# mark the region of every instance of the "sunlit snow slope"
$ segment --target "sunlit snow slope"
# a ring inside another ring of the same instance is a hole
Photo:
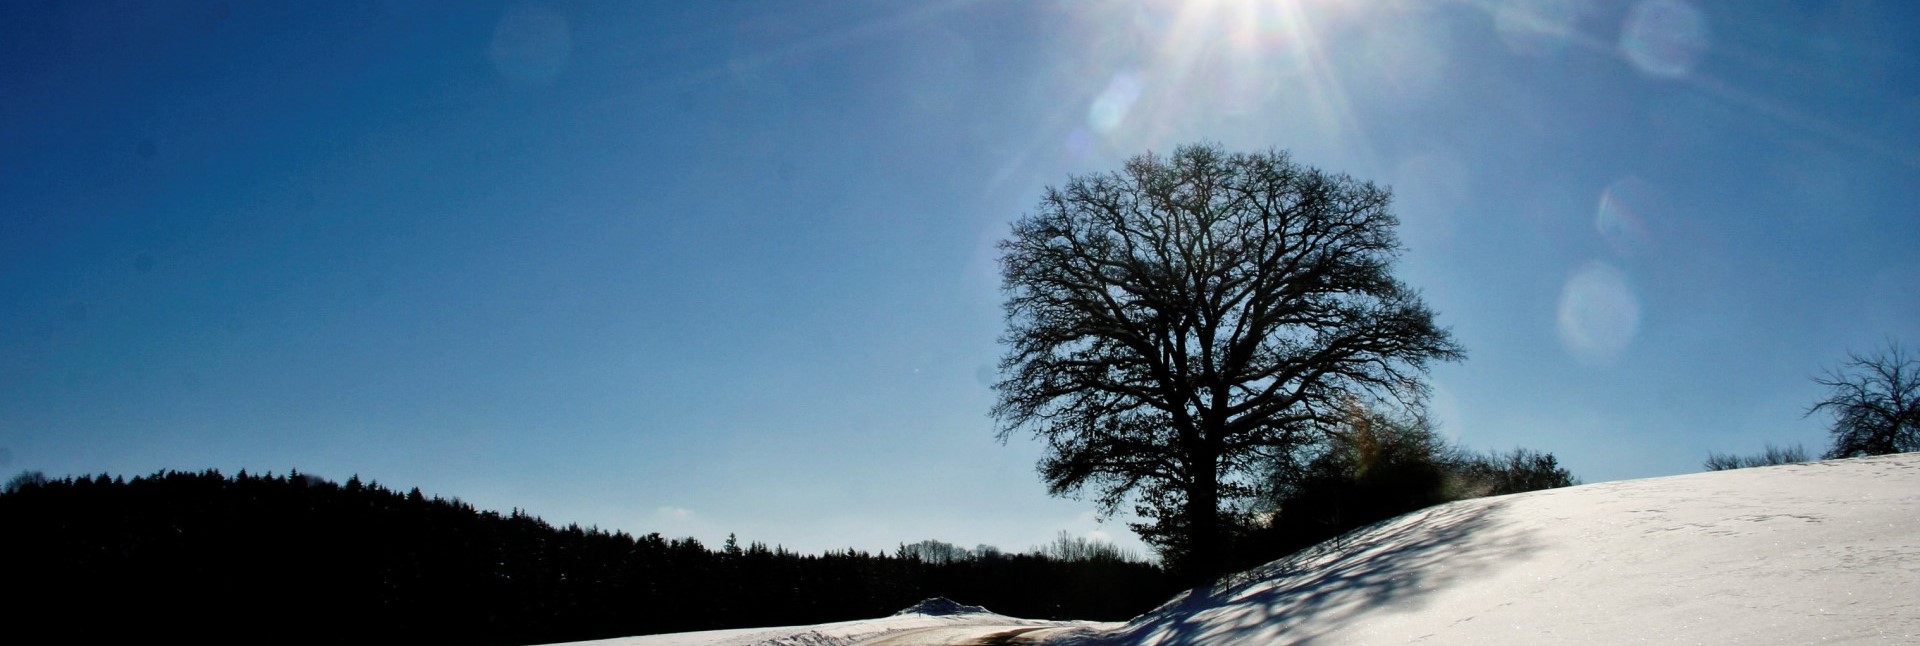
[[[1461,502],[1418,512],[1235,577],[1220,586],[1189,592],[1161,608],[1109,632],[1062,636],[1056,644],[1577,644],[1682,643],[1694,644],[1920,643],[1920,453],[1616,482]]]

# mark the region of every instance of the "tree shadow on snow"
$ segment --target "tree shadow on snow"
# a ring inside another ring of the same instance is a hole
[[[1419,609],[1430,593],[1462,579],[1484,575],[1491,569],[1523,561],[1536,547],[1527,530],[1496,522],[1505,502],[1485,499],[1431,508],[1362,528],[1294,555],[1191,591],[1116,631],[1086,641],[1177,646],[1196,644],[1282,643],[1307,644],[1370,614],[1389,614]]]

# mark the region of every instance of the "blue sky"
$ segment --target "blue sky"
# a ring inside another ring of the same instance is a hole
[[[1033,472],[1032,442],[995,443],[988,408],[1002,322],[993,244],[1049,185],[1198,140],[1236,150],[1289,149],[1297,161],[1392,186],[1407,248],[1398,268],[1469,350],[1469,360],[1434,370],[1435,416],[1469,447],[1548,449],[1589,482],[1696,471],[1708,451],[1752,452],[1768,441],[1825,448],[1825,419],[1801,415],[1822,393],[1809,378],[1857,351],[1920,335],[1920,15],[1901,2],[1191,0],[1187,1],[337,3],[4,3],[0,19],[0,469],[62,474],[216,468],[360,477],[583,525],[719,539],[727,533],[799,549],[880,548],[927,538],[1024,550],[1063,529],[1138,544],[1120,524],[1095,525],[1088,502],[1048,498]]]

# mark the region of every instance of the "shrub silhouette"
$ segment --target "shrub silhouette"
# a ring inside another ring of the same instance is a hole
[[[1247,514],[1236,549],[1236,565],[1245,568],[1284,556],[1360,527],[1437,504],[1473,497],[1509,494],[1578,484],[1578,480],[1551,454],[1522,448],[1503,453],[1474,454],[1462,450],[1439,436],[1423,416],[1398,416],[1354,405],[1342,430],[1301,459],[1273,461],[1259,510]]]
[[[1730,454],[1710,453],[1703,465],[1708,471],[1713,471],[1807,462],[1810,458],[1804,447],[1797,444],[1789,446],[1778,446],[1768,443],[1760,454],[1744,456]]]

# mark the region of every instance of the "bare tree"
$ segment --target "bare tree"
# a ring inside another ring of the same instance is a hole
[[[1834,443],[1824,457],[1839,458],[1907,452],[1920,450],[1920,357],[1911,356],[1898,342],[1889,342],[1886,351],[1872,355],[1849,353],[1849,359],[1841,368],[1829,370],[1814,381],[1828,388],[1828,396],[1810,407],[1806,414],[1826,410],[1835,416],[1830,432]]]
[[[1228,155],[1216,146],[1194,144],[1167,156],[1135,156],[1117,173],[1072,177],[1063,188],[1048,187],[1037,210],[1014,224],[1011,238],[1000,243],[1007,329],[995,412],[1001,439],[1028,430],[1047,446],[1038,470],[1055,496],[1094,492],[1105,514],[1131,501],[1146,522],[1133,526],[1169,560],[1197,577],[1217,574],[1225,562],[1225,507],[1254,493],[1253,478],[1273,457],[1312,441],[1341,421],[1355,397],[1412,404],[1424,398],[1427,363],[1465,356],[1417,294],[1390,273],[1400,249],[1387,189],[1293,163],[1284,151]]]

